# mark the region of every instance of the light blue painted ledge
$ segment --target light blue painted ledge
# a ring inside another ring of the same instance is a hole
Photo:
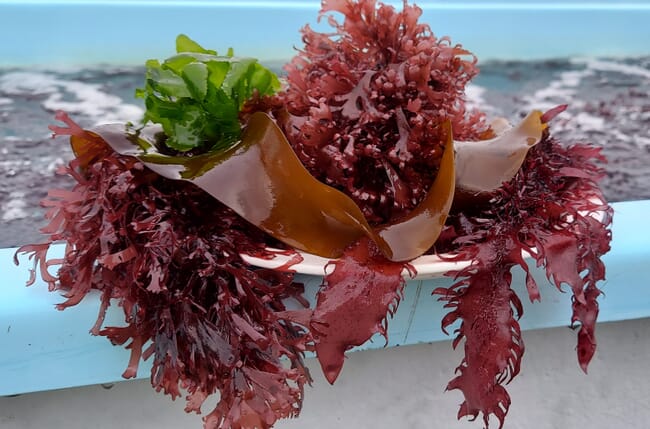
[[[129,352],[119,347],[114,347],[104,337],[92,337],[88,331],[96,319],[100,300],[90,297],[75,307],[62,311],[55,310],[53,306],[63,300],[57,293],[48,293],[46,284],[40,282],[28,288],[24,286],[30,265],[23,257],[23,265],[15,267],[11,260],[16,249],[0,249],[0,271],[2,275],[3,290],[0,308],[0,396],[29,392],[119,381],[128,361]],[[647,273],[650,262],[650,229],[647,224],[650,211],[650,200],[631,202],[615,203],[612,250],[605,257],[608,279],[600,285],[605,294],[600,300],[600,322],[650,317],[650,281]],[[389,346],[412,344],[450,339],[440,331],[440,320],[447,311],[430,295],[434,288],[451,285],[448,278],[408,282],[404,297],[395,316],[389,323]],[[527,300],[522,272],[518,270],[514,277],[514,287],[524,303],[524,314],[520,325],[526,330],[569,325],[571,310],[570,293],[561,294],[546,280],[543,271],[534,268],[534,275],[540,286],[543,302],[532,304]],[[305,282],[309,294],[314,295],[319,285],[319,278],[306,276],[299,279]],[[124,325],[119,309],[108,314],[105,325]],[[383,338],[379,338],[361,348],[378,348],[384,346]],[[148,377],[150,366],[145,363],[140,368],[139,377]]]
[[[293,47],[300,44],[299,28],[308,22],[314,25],[319,2],[295,0],[276,1],[252,0],[110,0],[90,1],[0,0],[0,66],[70,67],[103,63],[122,65],[142,64],[146,58],[163,58],[171,54],[174,37],[185,32],[206,46],[224,50],[231,45],[238,53],[257,57],[265,61],[283,61],[293,55]],[[454,42],[460,42],[482,59],[528,59],[576,56],[633,56],[650,54],[650,0],[624,1],[551,0],[546,2],[505,0],[501,1],[418,1],[424,10],[424,18],[438,36],[451,35]],[[0,395],[5,395],[117,381],[128,362],[128,352],[88,333],[96,318],[99,302],[90,298],[74,308],[59,313],[53,306],[63,300],[40,283],[29,288],[23,287],[28,276],[27,263],[17,267],[12,263],[13,249],[0,249],[0,273],[3,277],[0,306]],[[609,279],[601,285],[606,294],[601,300],[600,322],[650,317],[650,229],[647,224],[650,201],[615,203],[612,251],[605,258]],[[429,294],[436,287],[450,284],[447,279],[409,283],[399,310],[389,325],[390,346],[448,339],[439,329],[444,310]],[[537,269],[535,275],[542,288],[543,302],[532,305],[524,299],[525,314],[521,322],[524,329],[568,326],[570,318],[570,296],[557,293]],[[121,325],[119,311],[108,314],[106,325]],[[525,297],[522,272],[515,274],[515,288]],[[318,285],[315,279],[305,278],[309,291],[314,294]],[[138,374],[147,378],[149,366],[144,364]],[[383,347],[380,339],[363,347]]]

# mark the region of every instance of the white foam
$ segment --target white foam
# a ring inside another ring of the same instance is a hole
[[[604,118],[600,117],[584,112],[579,112],[573,116],[570,122],[574,123],[578,127],[583,131],[592,131],[601,132],[605,131],[605,122]]]
[[[630,143],[632,140],[632,136],[625,134],[619,130],[614,128],[610,130],[610,132],[613,138],[623,143]]]
[[[61,157],[57,157],[57,158],[51,161],[46,167],[46,171],[49,173],[53,173],[57,171],[59,167],[65,164],[65,162]]]
[[[466,106],[468,110],[478,110],[484,112],[495,112],[497,109],[489,104],[484,97],[484,96],[487,91],[484,87],[471,83],[470,83],[465,86],[465,98]]]
[[[618,62],[594,59],[592,58],[582,59],[578,58],[571,61],[575,64],[584,64],[588,70],[592,70],[612,72],[617,72],[623,74],[641,77],[650,80],[650,70],[639,66],[626,64]]]
[[[12,143],[17,142],[21,142],[27,140],[27,141],[31,141],[31,139],[27,139],[18,137],[19,136],[7,135],[9,136],[4,136],[3,139],[6,142],[10,142]]]
[[[16,191],[9,194],[9,199],[5,205],[2,216],[2,221],[6,222],[14,220],[22,219],[28,217],[28,214],[26,210],[27,206],[25,199],[25,193],[23,192]]]
[[[45,73],[17,71],[3,74],[0,78],[0,90],[6,94],[11,95],[39,95],[50,94],[58,90],[56,77]]]
[[[28,95],[39,95],[47,98],[41,103],[44,108],[50,111],[63,110],[70,114],[87,115],[96,123],[136,121],[142,117],[143,111],[139,106],[126,103],[119,97],[104,92],[101,85],[71,80],[67,80],[46,72],[26,72],[18,71],[0,75],[0,90],[7,94],[23,96]]]
[[[56,92],[50,95],[42,104],[44,108],[51,111],[62,110],[70,114],[78,113],[86,115],[91,117],[98,121],[105,122],[136,121],[142,117],[143,112],[138,106],[126,104],[118,97],[104,92],[100,90],[100,85],[96,85],[73,81],[67,81],[63,86],[66,92],[73,93],[77,100],[73,101],[64,100],[64,94],[60,92]]]
[[[591,132],[604,133],[612,131],[610,127],[606,127],[606,123],[604,118],[583,111],[579,111],[562,119],[553,121],[553,129],[555,132],[568,131],[574,132],[579,129],[582,132]]]
[[[487,104],[484,98],[484,96],[486,89],[478,85],[470,83],[465,86],[465,95],[466,101],[468,105],[473,108],[480,108]]]
[[[557,79],[553,81],[546,87],[538,90],[530,96],[525,96],[524,99],[527,103],[526,110],[531,110],[535,109],[542,110],[546,110],[563,103],[569,103],[575,107],[581,107],[583,103],[581,102],[576,103],[574,98],[583,79],[594,74],[592,69],[586,68],[582,70],[571,70],[560,73]]]
[[[650,138],[643,136],[636,135],[634,139],[634,141],[638,146],[642,147],[646,147],[650,148]]]
[[[10,159],[8,160],[0,160],[0,171],[3,171],[7,177],[12,177],[17,175],[17,171],[21,170],[21,168],[25,166],[25,161],[21,160]],[[0,153],[5,154],[5,152],[3,151]],[[7,154],[9,153],[7,150]]]
[[[13,102],[13,100],[9,98],[4,97],[0,97],[0,106],[12,104]]]

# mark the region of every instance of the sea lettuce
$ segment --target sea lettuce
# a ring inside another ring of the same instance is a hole
[[[176,54],[161,63],[154,59],[146,62],[145,86],[136,91],[136,96],[144,99],[146,111],[142,122],[161,124],[165,135],[164,145],[175,152],[226,150],[238,141],[241,133],[240,110],[250,98],[274,94],[280,87],[279,77],[252,58],[235,57],[231,48],[225,56],[219,56],[216,51],[205,49],[185,35],[178,35],[176,42]]]

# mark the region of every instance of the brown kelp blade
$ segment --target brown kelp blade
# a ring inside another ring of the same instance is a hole
[[[343,193],[316,180],[302,165],[281,131],[270,117],[263,113],[254,113],[250,118],[240,143],[225,153],[210,153],[194,156],[167,156],[156,151],[154,142],[158,131],[155,127],[147,127],[138,134],[126,132],[124,125],[102,125],[82,134],[71,136],[71,143],[75,151],[81,151],[85,142],[95,146],[98,136],[120,154],[138,157],[149,169],[167,178],[192,182],[229,207],[250,222],[274,237],[299,250],[334,259],[341,255],[346,247],[365,235],[374,240],[386,257],[392,260],[409,260],[422,254],[433,244],[439,235],[453,199],[455,175],[453,149],[450,136],[439,173],[427,197],[411,214],[395,223],[372,230],[357,205]],[[447,134],[451,136],[450,125],[446,124]]]

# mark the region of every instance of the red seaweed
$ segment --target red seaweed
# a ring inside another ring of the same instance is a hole
[[[434,291],[451,311],[442,321],[443,330],[461,320],[454,342],[454,348],[464,339],[465,356],[457,370],[458,375],[448,384],[448,389],[460,389],[466,398],[458,413],[458,417],[482,415],[486,427],[491,413],[498,418],[501,427],[510,405],[510,398],[504,387],[518,373],[524,346],[517,320],[522,316],[520,299],[511,288],[511,269],[521,267],[526,273],[526,284],[530,301],[541,300],[541,293],[521,252],[528,252],[538,266],[545,266],[548,278],[561,290],[564,283],[571,287],[573,315],[571,322],[574,327],[579,327],[577,352],[579,363],[584,372],[596,349],[595,322],[598,312],[597,298],[601,293],[595,284],[604,279],[605,268],[601,258],[609,249],[612,210],[607,204],[597,184],[604,171],[593,162],[604,161],[599,149],[584,145],[562,146],[547,133],[540,144],[531,150],[520,172],[494,195],[490,202],[471,216],[460,214],[451,219],[444,242],[436,244],[440,250],[455,250],[458,254],[452,259],[473,261],[471,265],[460,271],[446,274],[460,280],[447,289],[441,288]]]
[[[417,22],[422,12],[417,6],[405,4],[401,12],[373,0],[322,1],[321,17],[329,12],[339,12],[345,19],[341,24],[330,15],[327,20],[334,29],[334,33],[319,33],[306,26],[302,32],[305,45],[287,66],[287,88],[278,96],[288,112],[277,115],[295,152],[314,177],[345,192],[357,203],[371,224],[385,223],[404,215],[414,208],[425,196],[438,171],[445,141],[437,127],[446,120],[451,120],[454,139],[475,140],[490,135],[483,113],[466,110],[463,88],[478,71],[475,57],[459,45],[453,45],[449,39],[435,37],[427,25]]]
[[[362,345],[376,333],[381,333],[388,341],[387,326],[387,318],[393,315],[399,303],[405,283],[402,273],[407,264],[392,262],[386,259],[372,241],[364,238],[349,247],[341,258],[333,262],[334,268],[333,272],[327,275],[317,297],[317,301],[310,323],[311,332],[314,338],[316,354],[327,380],[333,384],[338,377],[344,362],[344,353],[353,347]]]
[[[52,191],[47,199],[49,226],[44,229],[50,237],[45,244],[24,246],[17,252],[29,252],[51,290],[62,290],[66,300],[57,307],[63,309],[79,303],[93,289],[101,292],[101,302],[98,318],[92,333],[107,337],[113,343],[131,349],[131,357],[123,376],[128,379],[136,375],[140,358],[153,359],[151,381],[154,388],[176,398],[186,391],[187,411],[200,412],[202,403],[216,392],[219,396],[218,405],[204,419],[206,428],[270,428],[278,418],[296,416],[301,408],[304,384],[311,380],[301,358],[308,338],[300,327],[280,317],[287,297],[303,298],[301,286],[293,283],[293,274],[253,268],[245,264],[239,255],[242,251],[260,252],[269,244],[278,244],[192,184],[168,180],[148,170],[135,158],[114,153],[105,145],[97,145],[102,151],[92,154],[86,151],[61,172],[72,176],[77,182],[72,191]],[[104,314],[112,300],[124,310],[125,326],[103,326]],[[46,251],[57,240],[67,241],[63,261],[47,261]],[[73,127],[55,129],[59,135],[79,133],[79,129]],[[49,275],[46,269],[54,263],[61,263],[56,276]]]

